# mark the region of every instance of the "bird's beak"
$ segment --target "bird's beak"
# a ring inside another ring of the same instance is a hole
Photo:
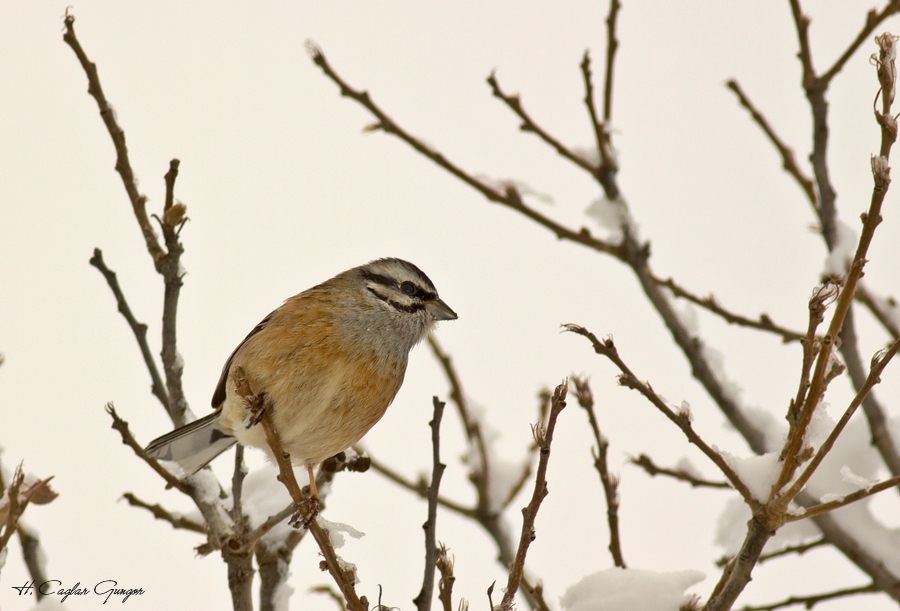
[[[435,299],[427,303],[426,308],[436,321],[450,320],[454,320],[458,318],[457,314],[441,299]]]

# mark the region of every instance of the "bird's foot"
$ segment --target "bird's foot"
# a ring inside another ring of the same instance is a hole
[[[308,496],[300,503],[295,505],[296,511],[288,523],[296,529],[308,529],[309,525],[316,519],[320,509],[320,504],[317,496]]]

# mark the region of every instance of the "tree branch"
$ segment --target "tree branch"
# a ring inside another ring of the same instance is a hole
[[[814,182],[800,168],[797,164],[793,150],[785,144],[775,132],[764,116],[749,99],[735,79],[726,81],[726,86],[735,93],[740,104],[750,113],[753,120],[762,130],[781,156],[783,169],[794,179],[804,192],[810,204],[817,211],[819,206]]]
[[[99,248],[95,248],[94,253],[89,262],[102,273],[116,299],[118,310],[123,316],[129,325],[137,341],[146,366],[151,376],[151,392],[162,404],[165,409],[171,413],[169,409],[167,394],[147,341],[147,325],[136,320],[125,298],[117,279],[116,273],[109,269],[104,262],[102,252]]]
[[[205,526],[181,515],[173,514],[158,504],[150,504],[138,499],[133,493],[127,492],[121,496],[132,506],[147,510],[153,515],[155,519],[167,522],[172,525],[173,528],[191,531],[205,535],[207,534],[207,530]]]
[[[120,175],[132,205],[133,210],[144,238],[147,249],[156,265],[165,255],[159,243],[146,211],[146,196],[139,193],[133,171],[130,165],[124,134],[116,119],[115,112],[106,99],[99,79],[96,65],[89,60],[75,35],[74,26],[75,16],[67,12],[64,20],[65,28],[63,40],[72,48],[87,76],[89,85],[88,92],[96,101],[103,121],[113,141],[117,157],[115,169]]]
[[[545,425],[539,422],[533,429],[536,441],[540,451],[534,489],[531,500],[523,510],[523,523],[516,555],[510,570],[506,588],[499,609],[503,611],[508,611],[513,608],[513,601],[523,577],[525,559],[529,547],[535,538],[535,520],[541,504],[548,493],[546,475],[552,441],[557,419],[561,412],[565,407],[568,384],[566,380],[555,388],[549,417]]]
[[[664,468],[655,464],[650,457],[642,453],[639,457],[630,459],[631,463],[641,467],[651,476],[664,475],[687,483],[696,488],[700,487],[720,489],[733,489],[729,482],[709,480],[695,476],[688,472],[683,470],[671,469]]]
[[[413,601],[419,611],[430,611],[433,593],[436,564],[439,553],[436,540],[436,522],[439,488],[441,479],[446,466],[440,460],[440,425],[445,404],[435,396],[433,400],[433,418],[429,424],[432,430],[433,464],[431,483],[427,490],[426,495],[428,503],[427,519],[423,527],[425,534],[425,545],[426,549],[424,574],[422,587],[419,593]]]
[[[752,510],[758,509],[762,504],[753,495],[734,469],[727,463],[721,454],[710,446],[693,430],[690,413],[684,412],[675,412],[647,383],[641,382],[619,356],[612,339],[608,338],[601,342],[594,334],[579,325],[562,325],[565,330],[587,338],[592,344],[594,351],[610,360],[623,373],[619,377],[620,384],[638,391],[669,419],[679,427],[691,443],[698,447],[722,472]]]
[[[618,478],[609,473],[607,461],[607,452],[609,443],[601,434],[594,409],[594,400],[591,389],[587,380],[573,375],[572,380],[575,390],[575,396],[578,404],[586,411],[598,450],[592,450],[595,468],[598,472],[605,494],[607,505],[607,518],[610,534],[610,540],[609,549],[616,567],[626,568],[621,546],[618,518],[619,501],[618,496]]]
[[[866,586],[837,590],[830,592],[806,596],[793,596],[778,602],[767,605],[759,606],[745,606],[740,611],[773,611],[781,608],[798,605],[802,605],[807,609],[811,609],[817,604],[825,601],[868,593],[876,593],[880,591],[873,583]]]
[[[655,282],[671,291],[676,297],[683,298],[719,316],[729,323],[775,334],[781,337],[783,344],[802,340],[804,336],[800,333],[775,324],[767,314],[760,314],[756,321],[741,315],[733,313],[720,306],[712,295],[702,298],[695,295],[674,282],[671,277],[666,280],[653,276]]]

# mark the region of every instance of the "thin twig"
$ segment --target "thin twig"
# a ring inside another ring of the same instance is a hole
[[[139,192],[134,174],[128,156],[124,133],[117,122],[115,112],[106,99],[99,79],[96,65],[89,60],[74,32],[75,17],[67,12],[64,20],[65,30],[63,40],[72,48],[88,78],[89,85],[88,92],[96,101],[99,108],[101,117],[113,141],[117,156],[115,169],[121,177],[144,238],[146,246],[155,264],[165,256],[146,211],[146,197]]]
[[[163,468],[157,460],[146,455],[141,445],[137,443],[130,431],[128,423],[119,417],[112,403],[111,402],[106,404],[106,411],[112,419],[112,428],[119,432],[123,443],[131,448],[137,456],[146,463],[166,481],[168,487],[173,487],[186,494],[189,494],[188,486],[183,482],[171,474],[167,469]]]
[[[835,62],[819,79],[827,86],[830,82],[840,71],[847,62],[863,43],[867,41],[876,28],[888,17],[900,11],[900,1],[896,0],[892,0],[879,12],[872,8],[867,14],[865,23],[855,38],[848,46],[839,58]]]
[[[621,8],[621,3],[617,0],[611,0],[609,12],[606,20],[607,28],[607,47],[604,82],[604,107],[603,122],[608,126],[611,120],[612,114],[612,96],[614,76],[614,62],[619,43],[616,37],[617,20],[618,12]]]
[[[861,284],[857,286],[856,299],[867,307],[872,314],[894,339],[900,338],[900,327],[894,317],[887,313],[879,300],[865,285]],[[896,304],[892,299],[888,299],[888,306],[896,309]]]
[[[617,366],[622,373],[619,377],[619,384],[639,391],[646,398],[670,420],[679,427],[691,443],[697,446],[720,470],[749,506],[754,510],[760,506],[760,502],[754,497],[745,483],[719,452],[706,443],[692,428],[690,413],[676,412],[646,383],[640,381],[621,358],[611,338],[601,341],[592,333],[579,325],[562,325],[565,330],[587,338],[591,343],[596,353],[607,358]]]
[[[793,554],[802,555],[810,550],[830,545],[829,541],[824,536],[807,543],[789,546],[783,548],[773,552],[762,554],[759,556],[758,563],[762,564],[767,561]],[[721,568],[733,561],[733,556],[725,556],[716,561],[716,566]]]
[[[883,97],[882,112],[876,112],[876,118],[881,127],[882,137],[880,154],[872,159],[872,170],[875,183],[868,211],[863,216],[863,226],[855,254],[845,279],[843,288],[835,304],[833,316],[826,333],[821,340],[820,349],[805,401],[800,411],[796,426],[792,426],[782,454],[785,458],[782,469],[773,488],[772,497],[792,479],[799,465],[807,428],[814,412],[824,394],[827,385],[826,376],[832,362],[832,352],[854,298],[855,288],[863,273],[869,247],[873,240],[875,231],[881,220],[881,209],[890,181],[889,157],[891,148],[897,137],[897,123],[891,112],[892,99]],[[882,90],[893,91],[895,74],[893,55],[889,55],[893,49],[893,40],[888,36],[877,38],[882,46],[878,74]],[[791,497],[782,497],[783,509]],[[792,0],[792,7],[798,1]]]
[[[116,273],[108,268],[104,261],[102,251],[96,247],[89,263],[99,270],[104,277],[116,300],[118,309],[131,328],[139,347],[152,381],[151,392],[162,404],[165,409],[169,410],[168,399],[163,382],[158,370],[147,340],[147,325],[136,320],[129,306],[118,282]]]
[[[244,447],[242,444],[236,444],[232,482],[232,519],[237,533],[243,533],[245,526],[242,508],[242,489],[243,481],[247,473],[247,469],[243,459]]]
[[[631,458],[630,462],[642,468],[651,476],[664,475],[688,483],[695,488],[733,489],[729,482],[708,480],[704,478],[698,477],[684,470],[676,469],[669,469],[656,465],[648,455],[644,454],[640,454],[637,458]]]
[[[762,130],[781,156],[783,169],[794,179],[804,192],[810,204],[814,210],[818,210],[818,200],[813,180],[806,175],[797,164],[793,150],[785,144],[770,125],[765,117],[750,100],[736,81],[732,79],[726,82],[726,86],[735,93],[739,102],[750,114],[753,120]]]
[[[445,405],[435,396],[433,400],[433,417],[429,424],[432,430],[433,466],[431,482],[426,493],[428,508],[426,521],[423,527],[425,534],[425,563],[422,588],[417,596],[412,600],[420,611],[430,611],[433,594],[436,564],[439,552],[436,539],[436,523],[439,489],[443,473],[446,467],[440,460],[440,425]]]
[[[427,342],[433,354],[438,361],[450,385],[450,399],[456,406],[469,446],[477,452],[479,464],[473,466],[473,470],[470,476],[476,488],[476,495],[479,511],[490,511],[490,482],[491,470],[490,460],[480,422],[472,416],[459,376],[455,369],[451,358],[442,348],[432,333],[427,336]]]
[[[760,606],[748,606],[742,607],[740,611],[773,611],[781,608],[798,605],[802,605],[807,609],[811,609],[817,604],[821,602],[863,594],[870,593],[878,593],[881,591],[874,583],[869,585],[852,588],[848,588],[820,594],[804,596],[793,596],[778,602]]]
[[[172,525],[173,528],[191,531],[206,535],[207,531],[205,526],[181,515],[174,514],[158,504],[150,504],[137,498],[133,493],[125,492],[122,496],[131,506],[141,508],[150,512],[156,519],[167,522]]]
[[[874,386],[879,383],[881,374],[892,359],[900,349],[900,338],[891,345],[888,350],[879,352],[873,360],[871,369],[866,381],[845,411],[841,418],[835,425],[828,437],[822,444],[811,461],[789,489],[783,493],[782,497],[791,501],[805,485],[815,472],[836,441],[863,400],[871,391]]]
[[[422,499],[427,499],[427,484],[422,480],[415,482],[408,479],[376,458],[370,456],[372,470],[380,474],[405,489],[414,493]],[[477,509],[468,507],[439,495],[437,501],[438,505],[454,513],[469,518],[474,518],[477,513]]]
[[[609,549],[616,567],[627,568],[622,552],[618,518],[619,501],[618,494],[618,478],[609,473],[607,458],[607,454],[609,443],[603,436],[600,431],[594,408],[594,399],[588,380],[572,375],[572,381],[575,388],[575,396],[579,404],[586,412],[598,448],[592,451],[595,468],[598,472],[605,494],[607,505],[607,518],[610,534],[610,540]]]
[[[654,281],[671,291],[677,297],[685,299],[717,315],[730,324],[751,328],[781,336],[783,344],[802,340],[804,336],[800,333],[775,324],[767,314],[760,314],[756,320],[732,312],[720,306],[712,295],[705,297],[699,297],[674,282],[672,278],[664,280],[654,276]]]
[[[618,199],[620,193],[614,176],[618,170],[617,163],[610,147],[609,127],[598,119],[594,102],[591,66],[589,51],[585,51],[580,67],[582,72],[585,91],[584,102],[588,111],[600,160],[600,163],[593,174],[604,191],[605,196],[611,201]],[[609,62],[606,66],[610,71],[612,67]],[[611,88],[611,79],[606,85]],[[614,5],[617,0],[612,0]],[[611,61],[609,55],[607,61]],[[607,101],[611,104],[611,98]]]
[[[523,510],[523,523],[515,559],[511,567],[504,595],[499,607],[500,611],[507,611],[513,608],[513,601],[523,577],[525,559],[530,545],[535,539],[535,522],[541,503],[548,493],[546,475],[557,418],[566,405],[568,382],[565,381],[556,387],[549,416],[546,424],[540,423],[533,427],[535,438],[539,447],[539,461],[536,474],[534,490],[530,502]]]
[[[860,500],[885,490],[895,487],[900,486],[900,476],[897,476],[868,487],[864,488],[835,500],[810,507],[805,507],[803,513],[788,514],[784,517],[786,523],[792,522],[809,518],[823,514],[856,502]]]
[[[179,239],[178,227],[185,222],[182,203],[180,213],[173,203],[174,184],[178,174],[179,159],[172,159],[168,170],[164,177],[166,188],[166,195],[162,230],[167,249],[165,256],[157,262],[157,270],[164,278],[164,294],[162,324],[162,347],[161,356],[165,373],[170,406],[174,423],[177,427],[185,424],[188,407],[182,384],[183,362],[177,351],[177,315],[179,298],[185,272],[182,267],[181,258],[184,248]]]
[[[223,542],[234,536],[233,529],[228,522],[218,499],[210,499],[202,487],[198,488],[192,480],[202,474],[197,474],[183,481],[176,478],[167,470],[162,467],[156,459],[146,456],[141,445],[137,443],[130,431],[128,423],[119,417],[112,403],[107,403],[106,410],[113,420],[112,428],[119,432],[123,443],[131,448],[135,454],[161,476],[166,481],[168,486],[172,487],[189,496],[197,506],[206,522],[207,528],[208,548],[213,549],[221,549]]]

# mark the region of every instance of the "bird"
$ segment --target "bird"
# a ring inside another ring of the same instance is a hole
[[[265,397],[265,407],[284,451],[289,454],[294,465],[307,467],[312,498],[317,498],[313,470],[316,465],[355,444],[381,419],[402,385],[411,349],[429,334],[439,321],[456,320],[458,315],[439,297],[433,282],[417,266],[398,258],[381,258],[346,271],[289,299],[263,319],[244,339],[226,360],[212,398],[213,412],[152,441],[144,451],[147,457],[177,463],[186,479],[236,443],[262,449],[275,460],[258,417],[248,406],[247,396]]]

